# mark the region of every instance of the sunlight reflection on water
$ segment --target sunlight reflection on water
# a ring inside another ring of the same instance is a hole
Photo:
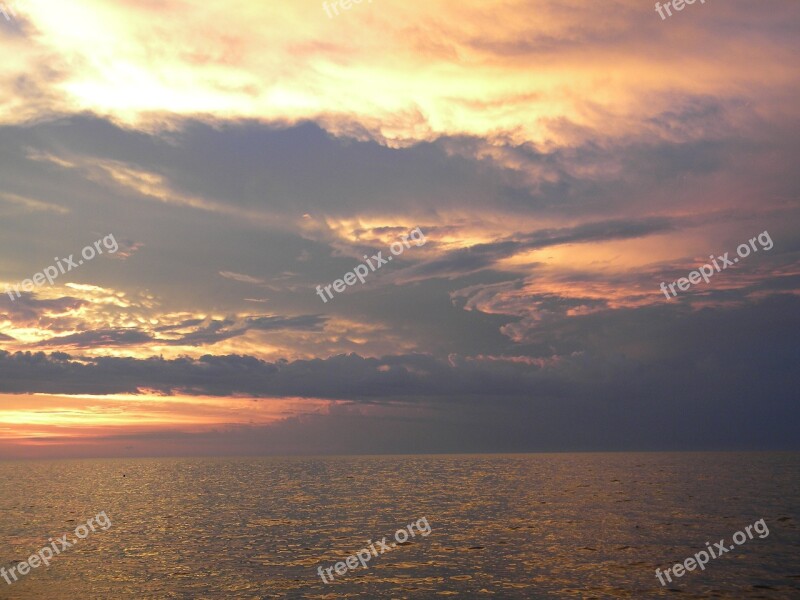
[[[797,530],[800,454],[621,454],[582,454],[224,459],[164,459],[0,462],[0,566],[10,567],[101,510],[114,522],[109,530],[96,532],[43,568],[38,568],[10,587],[0,578],[0,598],[400,598],[646,598],[676,594],[658,586],[653,569],[668,567],[763,517],[771,530],[769,537],[753,540],[674,583],[683,598],[800,597],[800,537]],[[427,517],[433,532],[325,585],[316,572],[422,517]]]

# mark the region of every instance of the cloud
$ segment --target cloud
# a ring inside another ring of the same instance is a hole
[[[262,284],[267,283],[262,279],[243,274],[227,271],[220,271],[219,273],[222,277],[243,283]]]
[[[395,275],[394,281],[405,283],[433,277],[460,277],[484,269],[498,267],[498,262],[524,252],[568,244],[584,243],[631,239],[673,230],[677,225],[669,218],[650,218],[641,220],[618,220],[586,223],[575,227],[541,230],[522,235],[515,239],[508,239],[461,248],[446,252],[435,258],[421,261]]]
[[[279,438],[284,448],[430,450],[634,448],[772,444],[785,445],[796,436],[796,317],[800,292],[797,165],[800,4],[774,1],[769,12],[746,0],[707,3],[665,24],[642,2],[549,0],[393,2],[363,3],[333,20],[312,0],[276,4],[75,0],[66,4],[28,0],[13,27],[0,28],[0,50],[15,58],[0,65],[0,277],[12,285],[112,230],[120,241],[115,260],[98,259],[12,302],[0,293],[0,388],[9,394],[0,437],[48,416],[60,425],[92,411],[35,396],[36,412],[25,412],[30,393],[129,394],[125,399],[102,397],[92,418],[120,423],[128,409],[153,428],[109,432],[109,438],[170,439],[170,447],[263,449]],[[776,245],[669,302],[658,288],[767,229]],[[313,289],[338,278],[418,225],[428,240],[325,305]],[[246,407],[280,399],[288,402],[279,424]],[[216,433],[191,429],[198,424],[221,427]],[[238,414],[259,416],[251,429]]]
[[[670,361],[676,359],[686,364],[709,353],[729,357],[717,363],[716,370],[723,372],[732,367],[753,371],[767,359],[750,358],[753,344],[730,348],[732,341],[744,340],[751,330],[764,328],[764,338],[755,345],[775,344],[776,349],[790,343],[791,334],[800,324],[790,320],[782,329],[773,316],[800,302],[797,297],[786,295],[755,303],[752,307],[733,307],[714,312],[704,311],[693,313],[686,307],[669,305],[617,311],[616,315],[586,314],[567,321],[546,322],[539,333],[545,346],[556,352],[542,356],[519,354],[512,358],[478,355],[472,358],[455,355],[443,359],[421,353],[371,358],[350,354],[321,359],[270,362],[239,355],[217,356],[205,355],[197,359],[181,358],[170,360],[160,358],[74,357],[63,354],[2,353],[2,392],[83,393],[134,393],[143,388],[167,393],[190,390],[195,394],[224,395],[285,396],[359,400],[438,397],[444,399],[511,396],[522,397],[537,393],[561,397],[592,388],[593,372],[607,368],[612,388],[623,383],[631,369],[648,368],[655,384],[665,385],[671,372]],[[287,326],[280,318],[255,319],[254,326],[269,329]],[[686,372],[685,378],[699,381],[704,374],[699,364]],[[292,322],[293,326],[315,327],[317,323],[311,316]],[[728,319],[738,319],[738,331],[726,331]],[[642,349],[636,353],[630,351],[639,345]],[[780,376],[790,378],[790,370]]]
[[[88,331],[64,336],[60,336],[38,342],[35,346],[42,347],[53,346],[62,347],[89,348],[97,346],[110,347],[119,347],[133,345],[139,345],[153,340],[153,338],[145,333],[134,330],[100,330],[98,331]]]
[[[71,297],[62,297],[50,299],[40,299],[29,293],[21,293],[18,299],[14,293],[15,300],[11,302],[7,296],[0,296],[3,301],[0,307],[0,315],[7,320],[21,326],[31,326],[47,315],[62,315],[76,311],[87,304],[82,299]]]
[[[67,208],[38,200],[8,193],[0,193],[0,201],[10,204],[19,211],[28,212],[52,212],[58,214],[65,214],[69,212]],[[15,212],[13,209],[10,211],[2,211],[7,216]]]
[[[139,347],[154,344],[170,346],[197,347],[213,345],[225,340],[245,335],[249,331],[317,331],[325,325],[326,318],[319,315],[307,315],[296,317],[262,316],[234,317],[223,319],[195,319],[185,320],[179,323],[153,328],[151,334],[142,329],[117,329],[93,330],[61,336],[54,336],[31,345],[35,347],[84,348],[86,349],[98,347],[109,348],[129,346]]]
[[[738,0],[719,6],[704,6],[689,18],[672,20],[667,28],[648,8],[633,0],[575,6],[556,0],[517,0],[509,2],[434,0],[423,7],[395,1],[360,7],[334,19],[328,18],[318,2],[307,0],[270,6],[237,0],[221,11],[199,1],[140,4],[77,0],[61,7],[42,0],[28,0],[22,15],[26,25],[23,38],[4,39],[3,50],[19,60],[6,65],[0,117],[6,123],[88,111],[131,125],[153,129],[174,128],[175,118],[195,116],[211,120],[253,118],[290,125],[311,118],[338,135],[368,137],[393,145],[464,134],[509,141],[568,142],[560,125],[566,119],[576,128],[628,131],[671,106],[670,90],[706,96],[737,94],[750,98],[768,88],[771,107],[791,110],[796,84],[791,65],[798,43],[783,33],[800,18],[795,3],[779,3],[769,12]],[[597,72],[614,72],[612,77],[595,77]]]
[[[294,398],[325,399],[350,403],[354,408],[329,415],[346,417],[348,427],[372,422],[391,437],[405,429],[403,422],[419,418],[420,427],[452,438],[446,448],[561,449],[759,447],[791,447],[796,444],[797,415],[793,392],[799,382],[793,356],[800,327],[799,315],[800,298],[786,294],[743,306],[695,311],[675,305],[580,316],[568,321],[549,321],[542,329],[538,355],[533,344],[506,355],[452,355],[445,359],[419,353],[369,358],[351,354],[320,359],[270,362],[238,355],[177,359],[73,356],[62,353],[0,353],[0,392],[8,394],[128,394],[212,397]],[[481,444],[458,445],[459,436],[482,426]],[[251,437],[245,430],[225,433],[235,447]],[[294,432],[311,430],[292,418]],[[311,419],[321,424],[335,422],[322,416]]]

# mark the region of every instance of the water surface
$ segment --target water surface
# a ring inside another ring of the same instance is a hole
[[[0,599],[54,598],[121,599],[209,598],[497,598],[800,598],[800,536],[798,529],[800,455],[786,453],[618,454],[569,454],[207,459],[155,459],[0,462],[0,566],[11,567],[62,535],[102,510],[112,519],[111,529],[97,532],[10,586],[0,579]],[[370,568],[351,571],[326,586],[317,575],[317,566],[327,567],[424,516],[433,532],[372,560]],[[730,535],[764,517],[771,533],[762,540],[757,537],[664,588],[655,579],[655,567],[663,569]]]

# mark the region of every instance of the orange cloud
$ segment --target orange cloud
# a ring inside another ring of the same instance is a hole
[[[252,118],[273,122],[294,122],[313,118],[337,134],[367,136],[395,145],[447,135],[470,134],[504,142],[570,145],[590,131],[602,131],[611,136],[664,132],[647,123],[650,116],[670,110],[675,94],[754,98],[759,93],[761,111],[770,107],[796,115],[796,71],[793,47],[770,38],[769,27],[797,16],[798,5],[786,2],[766,10],[739,11],[722,3],[702,7],[688,18],[662,23],[650,6],[634,0],[620,0],[612,4],[543,0],[433,0],[423,4],[383,0],[329,19],[318,0],[303,0],[271,4],[239,0],[219,4],[190,0],[144,3],[74,0],[68,3],[28,0],[20,9],[25,37],[3,38],[0,49],[17,60],[3,63],[0,82],[25,77],[29,84],[0,86],[0,122],[10,123],[58,114],[91,111],[132,126],[163,129],[173,117],[191,116],[217,120]],[[728,29],[738,27],[741,35],[729,36]],[[672,135],[700,135],[675,129]],[[712,23],[725,21],[728,28],[715,28]]]

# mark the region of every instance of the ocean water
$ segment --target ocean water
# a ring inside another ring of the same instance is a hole
[[[569,454],[206,459],[145,459],[0,462],[0,566],[8,569],[58,538],[104,510],[112,524],[107,530],[99,529],[10,586],[0,578],[0,599],[113,599],[424,598],[800,598],[800,453],[618,453],[614,454]],[[325,585],[316,569],[328,567],[366,546],[424,517],[430,526],[430,535],[413,538]],[[729,546],[733,533],[763,518],[769,529],[767,537],[755,537],[662,588],[654,574],[724,538]]]

